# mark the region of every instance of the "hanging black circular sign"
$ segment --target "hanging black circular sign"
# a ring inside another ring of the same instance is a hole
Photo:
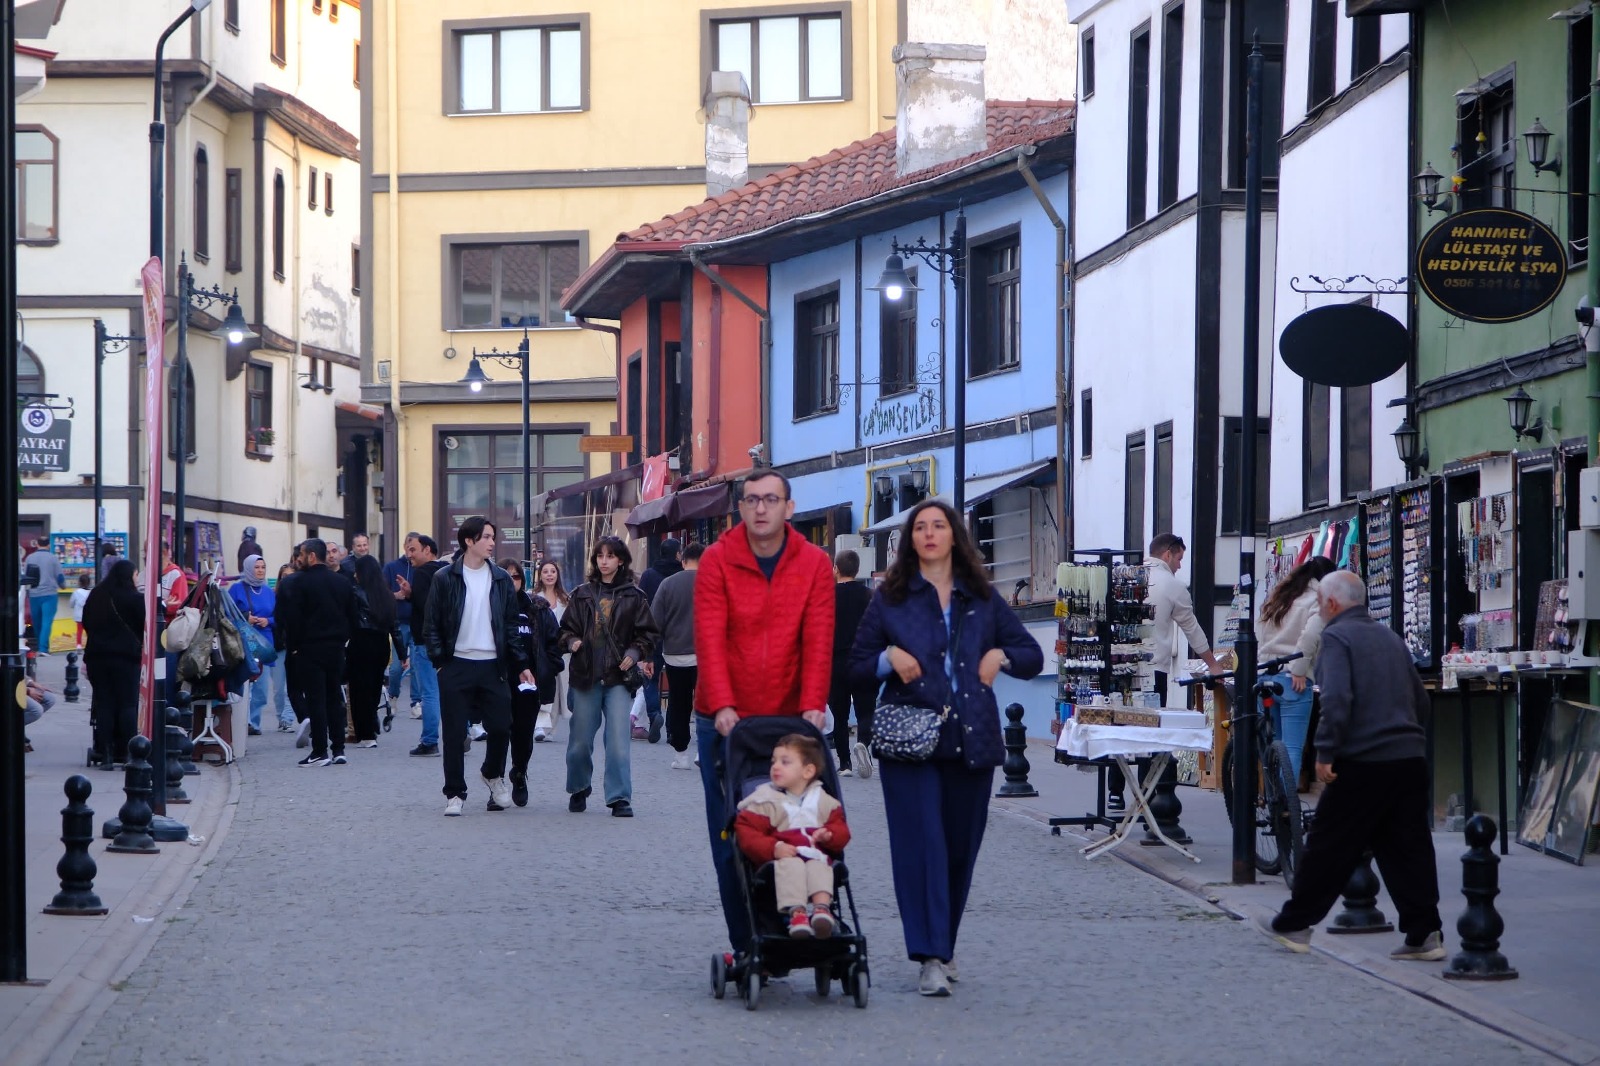
[[[1288,323],[1280,337],[1279,349],[1286,365],[1303,379],[1330,387],[1344,388],[1371,384],[1387,378],[1405,365],[1409,349],[1409,339],[1406,326],[1386,312],[1365,304],[1336,304],[1309,309]]]
[[[1452,215],[1432,228],[1420,241],[1415,272],[1422,289],[1435,304],[1456,317],[1482,323],[1509,323],[1537,314],[1553,302],[1566,280],[1567,264],[1564,247],[1555,233],[1533,216],[1507,209],[1483,208]]]

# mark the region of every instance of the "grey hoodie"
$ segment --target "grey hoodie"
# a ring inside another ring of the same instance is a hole
[[[1315,738],[1318,762],[1333,763],[1340,759],[1373,763],[1425,756],[1425,720],[1429,706],[1428,696],[1402,639],[1387,626],[1370,618],[1365,607],[1351,607],[1327,622],[1315,670],[1321,687],[1321,719]]]

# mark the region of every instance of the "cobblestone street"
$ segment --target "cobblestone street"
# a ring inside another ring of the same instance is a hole
[[[838,995],[819,1001],[807,972],[771,984],[757,1013],[707,995],[706,966],[722,935],[704,837],[697,776],[669,770],[670,749],[633,744],[636,820],[567,814],[560,779],[564,743],[536,747],[530,807],[490,814],[469,753],[472,793],[465,818],[443,818],[439,760],[407,757],[415,725],[402,717],[376,750],[352,750],[350,766],[297,769],[288,734],[252,739],[237,815],[216,859],[77,1053],[79,1063],[405,1063],[532,1054],[566,1062],[727,1062],[808,1046],[836,1061],[1048,1062],[1069,1053],[1155,1062],[1181,1046],[1190,1062],[1276,1061],[1297,1046],[1321,1062],[1541,1062],[1537,1053],[1321,958],[1281,955],[1259,934],[1117,861],[1084,862],[1071,841],[1007,813],[994,813],[958,954],[963,978],[948,1001],[916,996],[894,907],[878,781],[845,781],[856,841],[849,854],[874,968],[871,1006],[860,1012]]]

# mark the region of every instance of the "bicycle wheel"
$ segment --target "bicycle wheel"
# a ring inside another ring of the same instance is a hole
[[[1253,822],[1257,830],[1254,849],[1254,859],[1258,872],[1269,875],[1277,875],[1281,869],[1277,839],[1270,831],[1265,797],[1258,786]],[[1221,762],[1222,788],[1225,807],[1231,827],[1234,818],[1233,779],[1234,746],[1231,737],[1224,750]]]
[[[1263,842],[1270,836],[1277,855],[1286,887],[1292,890],[1295,878],[1304,850],[1304,836],[1300,806],[1287,749],[1281,741],[1274,741],[1268,749],[1263,784],[1267,824],[1259,834]],[[1262,845],[1258,843],[1258,854]]]

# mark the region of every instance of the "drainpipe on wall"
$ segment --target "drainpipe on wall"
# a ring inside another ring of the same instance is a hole
[[[613,337],[615,350],[615,375],[620,388],[622,377],[621,334],[621,328],[593,323],[584,317],[576,316],[575,321],[583,329],[609,334]],[[612,453],[612,460],[613,470],[617,467],[616,453]]]
[[[1600,466],[1600,332],[1592,324],[1585,333],[1587,391],[1588,395],[1587,460],[1590,467]],[[1587,295],[1591,307],[1600,306],[1600,258],[1594,250],[1595,235],[1600,234],[1600,166],[1591,165],[1589,171]],[[1591,63],[1595,64],[1596,78],[1600,80],[1600,0],[1591,0]],[[1591,85],[1590,100],[1591,135],[1600,129],[1600,89]],[[1589,703],[1600,703],[1600,670],[1591,669],[1589,673]],[[1585,654],[1594,654],[1586,647]]]
[[[385,506],[393,508],[397,536],[399,528],[398,515],[405,484],[404,475],[406,449],[400,445],[401,431],[406,420],[401,401],[400,320],[399,307],[400,285],[398,276],[400,251],[398,119],[398,0],[388,0],[385,7],[385,89],[387,97],[386,126],[388,187],[386,201],[388,249],[387,266],[388,313],[389,407],[394,426],[392,452],[393,466],[385,470]]]
[[[771,336],[770,313],[720,274],[708,267],[694,251],[688,256],[694,268],[708,278],[715,288],[731,293],[760,318],[759,358],[760,406],[759,412],[762,455],[768,466],[772,464],[769,429]],[[714,350],[719,353],[720,329],[720,316],[714,306],[711,340]],[[711,415],[711,427],[715,430],[720,426],[720,406],[713,401]],[[717,448],[713,446],[706,476],[715,471],[718,459]],[[720,376],[720,365],[712,365],[712,389],[717,389]]]
[[[1068,561],[1073,540],[1070,508],[1072,504],[1071,480],[1073,434],[1068,422],[1073,385],[1067,342],[1069,286],[1068,281],[1068,228],[1048,198],[1027,162],[1027,154],[1019,154],[1015,164],[1056,231],[1055,279],[1056,283],[1056,410],[1057,475],[1056,498],[1058,525],[1058,561]]]

